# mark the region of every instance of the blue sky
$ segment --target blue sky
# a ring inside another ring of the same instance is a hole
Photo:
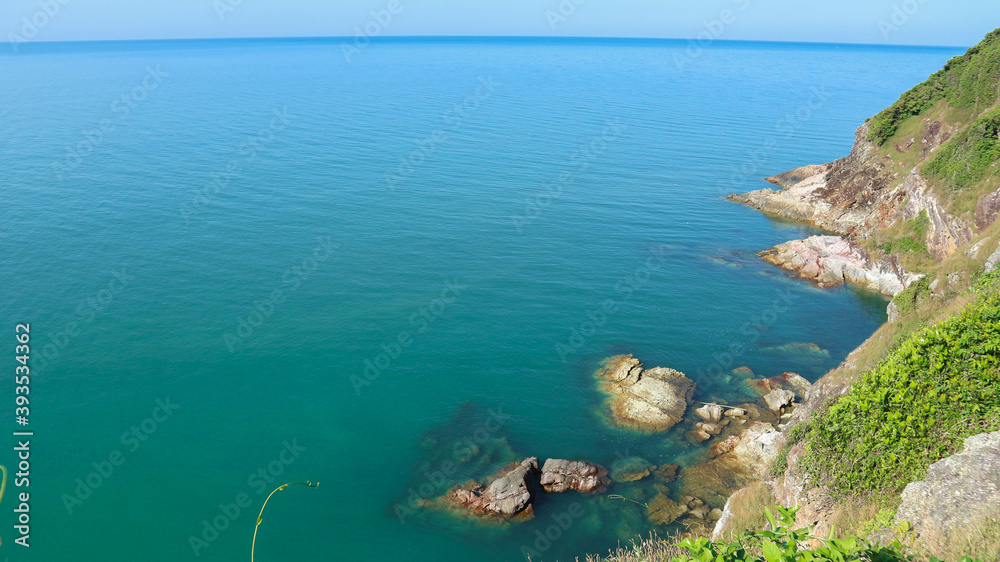
[[[596,0],[3,0],[0,10],[0,31],[7,42],[19,36],[33,41],[286,36],[349,36],[368,25],[380,35],[469,35],[586,36],[694,38],[704,31],[719,39],[967,46],[977,43],[988,31],[1000,26],[1000,3],[995,0]],[[388,9],[390,2],[397,2],[391,21],[382,16],[384,24],[372,24],[374,13]],[[730,21],[718,25],[724,15]]]

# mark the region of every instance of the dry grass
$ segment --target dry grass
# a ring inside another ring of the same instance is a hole
[[[916,562],[927,562],[932,556],[947,562],[957,562],[966,557],[983,562],[1000,562],[1000,519],[983,517],[947,537],[933,530],[926,530],[917,538],[911,533],[904,536],[896,536],[916,557]]]
[[[886,510],[880,498],[861,496],[852,496],[840,503],[835,509],[829,520],[835,538],[843,538],[858,536],[865,538],[872,533],[892,526],[892,520],[895,510]]]
[[[733,517],[723,526],[719,539],[726,542],[732,541],[747,530],[761,530],[766,528],[768,524],[765,514],[765,509],[773,509],[777,503],[768,485],[759,481],[750,484],[734,493],[729,500]]]
[[[675,556],[681,556],[689,553],[675,545],[681,538],[669,539],[663,539],[652,533],[649,538],[633,541],[630,546],[611,551],[607,556],[587,555],[586,562],[646,562],[654,560],[669,560]]]

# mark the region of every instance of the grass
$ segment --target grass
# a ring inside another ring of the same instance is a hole
[[[676,545],[677,540],[667,540],[652,534],[649,538],[633,541],[628,547],[620,547],[606,556],[590,555],[586,556],[586,562],[644,562],[656,560],[669,560],[674,557],[683,555],[687,552]]]
[[[984,560],[997,560],[1000,553],[1000,518],[983,518],[972,522],[959,530],[959,534],[951,537],[944,537],[938,534],[924,533],[920,538],[920,543],[913,548],[925,558],[932,556],[945,560],[959,560],[964,556]]]
[[[767,527],[768,522],[764,514],[766,508],[772,509],[777,503],[771,492],[770,487],[761,481],[757,481],[736,492],[729,500],[732,517],[726,525],[721,530],[720,540],[730,541],[741,535],[748,530],[761,530]]]

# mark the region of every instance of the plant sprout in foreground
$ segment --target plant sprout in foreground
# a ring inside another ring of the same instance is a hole
[[[319,488],[319,482],[314,485],[309,481],[305,482],[294,482],[286,483],[278,487],[269,494],[265,501],[259,514],[256,522],[252,546],[251,553],[251,562],[254,562],[254,555],[255,545],[258,528],[262,521],[262,515],[270,498],[277,492],[282,490],[291,485],[301,485],[313,488]]]

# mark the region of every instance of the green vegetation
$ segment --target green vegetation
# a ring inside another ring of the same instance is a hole
[[[994,170],[993,165],[1000,156],[1000,139],[997,134],[1000,130],[1000,106],[989,111],[940,148],[935,155],[923,169],[925,173],[943,180],[954,190],[960,190],[975,184],[987,177]]]
[[[911,117],[925,112],[941,99],[945,100],[953,107],[972,110],[977,114],[993,105],[998,98],[1000,79],[1000,30],[994,30],[984,40],[961,56],[953,58],[943,68],[928,79],[907,92],[891,106],[869,120],[870,128],[867,139],[880,146],[896,134],[902,122]]]
[[[930,295],[930,282],[928,277],[923,277],[898,294],[893,299],[900,314],[908,314],[915,310],[919,303]]]
[[[679,544],[689,554],[673,557],[672,562],[834,562],[864,561],[875,562],[906,562],[916,559],[911,555],[905,554],[901,545],[897,541],[886,547],[874,546],[866,540],[853,537],[842,539],[825,538],[814,536],[812,526],[794,530],[798,508],[787,508],[777,507],[778,515],[777,519],[769,510],[765,511],[771,530],[757,531],[748,531],[737,540],[730,542],[712,542],[705,538],[688,538]],[[810,548],[812,542],[817,542],[822,546]],[[962,562],[972,562],[971,558],[963,558]],[[931,562],[941,562],[932,556]]]
[[[960,449],[964,439],[971,435],[1000,428],[1000,294],[996,273],[979,279],[977,298],[956,316],[915,332],[873,369],[863,374],[844,397],[802,426],[809,443],[805,461],[812,474],[842,495],[861,490],[898,494],[905,484],[921,478],[930,464]],[[923,289],[918,288],[899,302],[916,303]]]

